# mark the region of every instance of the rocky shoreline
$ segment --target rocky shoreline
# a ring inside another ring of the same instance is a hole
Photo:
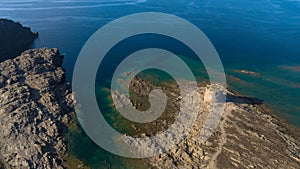
[[[42,48],[26,51],[14,59],[5,61],[0,63],[0,132],[1,137],[0,146],[1,161],[6,168],[63,168],[64,159],[63,158],[67,151],[67,143],[64,134],[67,130],[67,124],[71,121],[73,110],[73,101],[70,87],[65,78],[65,73],[61,66],[62,66],[63,57],[57,49]]]
[[[70,87],[65,78],[65,73],[61,66],[63,58],[57,49],[44,48],[25,51],[14,59],[0,63],[0,134],[2,138],[0,142],[0,149],[2,168],[69,168],[70,161],[66,161],[68,142],[65,137],[68,125],[74,121],[74,104],[73,97]],[[207,84],[202,84],[199,91],[195,91],[201,99],[200,115],[190,133],[173,149],[159,156],[142,160],[148,168],[158,168],[162,169],[171,168],[279,168],[289,167],[297,169],[300,163],[300,152],[299,129],[286,124],[267,110],[260,100],[239,96],[225,89],[218,88],[227,93],[226,109],[215,133],[205,143],[200,143],[198,139],[204,120],[207,114],[216,91],[212,90],[211,85]],[[141,137],[154,135],[166,129],[172,122],[175,117],[174,113],[178,107],[177,103],[180,99],[176,85],[169,85],[162,90],[171,98],[166,110],[169,114],[162,115],[159,121],[151,123],[142,130],[137,126],[132,127],[137,131]],[[145,98],[151,90],[160,88],[147,81],[137,78],[132,81],[131,88],[135,97],[131,100],[137,109],[149,106],[144,100],[140,103],[138,97]],[[140,133],[145,130],[152,131],[148,133]],[[78,168],[84,165],[74,165]],[[118,97],[116,92],[114,97]]]

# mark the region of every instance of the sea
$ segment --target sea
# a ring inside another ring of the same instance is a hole
[[[268,107],[289,124],[300,127],[300,0],[181,0],[172,1],[168,0],[0,0],[0,18],[7,18],[19,22],[35,31],[39,32],[39,38],[32,44],[32,48],[49,47],[58,48],[64,56],[64,66],[68,81],[72,82],[72,75],[75,63],[81,48],[93,33],[108,23],[118,18],[131,14],[143,12],[161,12],[175,15],[181,17],[194,24],[205,33],[216,49],[222,61],[225,71],[229,88],[235,92],[242,95],[262,99]],[[207,80],[207,75],[201,63],[187,47],[178,42],[163,36],[147,34],[130,38],[119,43],[106,57],[104,67],[98,70],[99,78],[96,84],[96,92],[99,106],[104,111],[111,125],[120,126],[121,122],[111,116],[120,117],[112,107],[110,96],[107,90],[110,86],[110,79],[115,68],[120,61],[131,53],[144,48],[155,47],[163,48],[171,51],[178,55],[188,64],[198,80]],[[105,151],[94,143],[82,131],[70,133],[70,153],[81,160],[91,168],[137,168],[144,168],[141,160],[123,158]]]

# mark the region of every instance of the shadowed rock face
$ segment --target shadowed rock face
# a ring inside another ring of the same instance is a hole
[[[10,59],[19,55],[25,50],[29,48],[33,41],[38,37],[38,33],[31,32],[31,29],[27,27],[23,27],[20,23],[13,22],[12,20],[4,19],[0,19],[0,61],[3,61],[7,59]]]
[[[66,124],[70,121],[73,108],[72,96],[70,88],[65,79],[65,73],[61,66],[63,58],[60,54],[57,49],[42,48],[42,49],[29,50],[24,52],[19,56],[14,59],[5,61],[0,63],[0,134],[1,138],[0,143],[0,157],[2,162],[6,168],[63,168],[63,161],[61,157],[66,153],[67,145],[66,141],[63,137],[63,134],[66,129]]]

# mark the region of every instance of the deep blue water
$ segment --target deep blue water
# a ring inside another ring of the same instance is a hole
[[[0,0],[0,17],[12,19],[32,28],[40,33],[40,37],[34,42],[34,47],[57,47],[65,55],[64,66],[67,71],[68,80],[71,80],[74,65],[79,52],[87,39],[97,30],[107,23],[119,17],[138,12],[162,12],[174,14],[188,20],[198,26],[211,40],[218,52],[224,65],[228,78],[229,85],[236,91],[245,95],[261,98],[289,123],[300,127],[300,27],[300,0],[294,0],[203,0],[179,0],[175,1],[163,0],[86,0]],[[242,69],[257,72],[259,77],[242,74],[235,72]],[[143,39],[143,44],[151,44],[151,38],[148,42]],[[126,54],[126,47],[119,51]],[[172,47],[172,43],[167,47]]]

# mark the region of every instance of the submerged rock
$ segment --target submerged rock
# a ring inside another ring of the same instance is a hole
[[[71,90],[65,78],[65,73],[61,66],[63,58],[57,49],[42,48],[26,51],[14,59],[5,61],[0,63],[0,134],[1,138],[0,143],[0,157],[1,161],[6,168],[63,168],[63,160],[62,156],[66,154],[67,147],[67,143],[63,136],[66,129],[66,125],[70,120],[73,109],[72,96]]]
[[[20,54],[25,50],[29,48],[33,41],[38,37],[38,33],[36,32],[32,32],[30,28],[22,26],[20,23],[17,23],[11,20],[5,19],[0,19],[0,61],[4,61],[4,60],[12,58],[19,55]]]

